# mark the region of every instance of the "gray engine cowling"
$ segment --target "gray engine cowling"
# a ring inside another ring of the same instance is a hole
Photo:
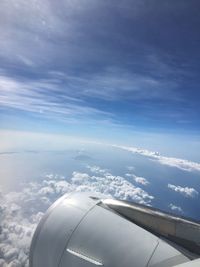
[[[55,202],[48,210],[40,222],[33,237],[30,252],[30,267],[92,267],[97,266],[120,267],[154,267],[158,266],[162,267],[173,266],[189,261],[189,259],[178,250],[157,236],[153,234],[120,215],[105,205],[102,200],[102,196],[89,193],[73,193],[75,194],[65,195]]]

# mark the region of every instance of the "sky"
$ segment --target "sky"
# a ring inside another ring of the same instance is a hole
[[[38,132],[42,133],[68,135],[124,144],[128,143],[154,150],[158,150],[167,154],[198,160],[197,151],[200,147],[199,99],[200,65],[200,4],[198,0],[153,1],[135,0],[100,0],[62,0],[58,1],[48,0],[39,1],[13,0],[8,1],[2,0],[0,4],[0,124],[1,132],[9,131]]]
[[[0,194],[0,218],[2,227],[0,227],[0,266],[8,262],[12,266],[28,266],[28,254],[31,237],[35,228],[46,209],[61,195],[74,191],[84,191],[99,192],[118,198],[153,205],[168,211],[198,219],[200,189],[199,182],[200,160],[200,88],[200,0],[58,0],[0,0]]]

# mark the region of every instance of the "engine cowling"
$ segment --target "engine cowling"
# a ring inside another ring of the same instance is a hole
[[[141,267],[172,266],[190,261],[183,253],[160,238],[134,223],[107,206],[104,197],[95,194],[87,193],[73,193],[75,194],[65,195],[55,202],[48,210],[40,222],[33,237],[30,252],[30,267],[88,267],[100,266],[117,267]]]

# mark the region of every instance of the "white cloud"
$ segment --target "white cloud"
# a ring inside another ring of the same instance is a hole
[[[6,261],[0,258],[0,267],[4,267],[6,265]]]
[[[121,13],[122,17],[127,15],[129,8],[125,9],[116,4],[99,1],[65,1],[59,2],[48,0],[36,0],[29,3],[25,0],[9,1],[4,0],[1,4],[0,15],[2,19],[0,23],[2,40],[0,44],[0,56],[4,58],[26,66],[30,68],[40,66],[48,68],[53,65],[57,66],[64,65],[63,69],[68,71],[74,65],[84,64],[90,60],[95,61],[103,59],[107,61],[109,54],[113,54],[114,50],[96,43],[96,34],[101,36],[102,27],[99,28],[99,20],[105,30],[104,33],[108,39],[113,35],[113,28],[107,27],[109,17],[105,17],[105,21],[101,21],[101,16],[105,11],[109,7],[116,10],[112,15]],[[121,92],[125,92],[133,91],[136,93],[131,95],[144,98],[163,96],[168,97],[174,94],[174,80],[164,79],[158,79],[154,72],[161,72],[168,76],[173,72],[168,65],[158,58],[158,54],[152,52],[143,58],[145,64],[151,70],[147,74],[130,71],[114,67],[109,67],[100,73],[90,74],[86,77],[75,77],[69,81],[68,86],[73,82],[74,92],[80,89],[84,94],[107,99],[123,97]],[[124,43],[125,41],[123,30],[114,35],[118,39],[120,35]],[[52,73],[60,75],[61,71],[60,70],[48,70]],[[88,17],[95,18],[91,26],[87,19]],[[138,45],[137,41],[131,38],[131,42]],[[82,46],[78,45],[83,41],[83,37],[85,41]],[[134,3],[134,12],[136,9],[136,3]],[[160,89],[164,87],[165,91]],[[112,59],[110,64],[113,65]]]
[[[46,178],[41,182],[30,183],[26,185],[22,191],[14,192],[10,192],[6,194],[1,193],[0,202],[0,216],[1,220],[0,243],[0,258],[2,258],[2,265],[4,259],[5,263],[3,266],[28,266],[28,259],[29,249],[31,238],[33,234],[34,230],[46,209],[61,195],[68,191],[72,191],[73,186],[70,187],[68,182],[62,180],[58,180],[57,176],[52,181],[48,178],[53,176],[48,176],[46,180]]]
[[[179,206],[173,205],[175,204],[170,203],[169,206],[169,208],[173,211],[174,211],[178,212],[183,213],[183,211],[181,207]]]
[[[112,196],[120,199],[136,201],[136,202],[149,205],[154,198],[141,188],[135,186],[122,177],[113,175],[109,172],[97,166],[89,166],[87,167],[91,174],[83,172],[73,171],[71,179],[65,180],[57,175],[48,174],[44,179],[37,182],[32,182],[25,185],[22,191],[5,193],[6,194],[0,193],[0,217],[1,221],[0,230],[0,266],[23,266],[28,267],[28,258],[30,242],[34,231],[43,214],[54,201],[65,193],[70,193],[73,191],[88,191],[101,193],[110,197]]]
[[[0,57],[4,59],[8,66],[19,66],[19,71],[25,67],[26,71],[30,69],[36,71],[39,69],[40,78],[42,75],[44,79],[37,79],[33,80],[33,76],[30,80],[23,78],[19,81],[15,75],[10,76],[5,74],[5,69],[0,78],[1,92],[0,104],[3,106],[30,112],[35,112],[43,116],[52,115],[66,116],[85,115],[93,117],[95,115],[103,115],[107,118],[112,115],[107,112],[106,114],[103,109],[96,109],[83,100],[88,97],[102,98],[108,100],[115,100],[123,97],[142,98],[157,98],[163,95],[166,90],[160,90],[161,87],[174,88],[173,81],[166,81],[158,80],[155,75],[134,73],[130,70],[113,67],[108,67],[100,72],[96,72],[74,74],[73,68],[82,63],[85,70],[85,64],[89,60],[102,59],[102,47],[97,46],[95,35],[98,27],[87,23],[87,18],[95,14],[99,16],[99,10],[104,11],[105,5],[97,1],[63,1],[58,5],[55,1],[43,0],[42,2],[38,0],[33,1],[27,4],[27,0],[19,0],[17,1],[2,1],[0,12],[1,21],[0,22],[2,40],[0,43]],[[107,54],[113,53],[103,46],[103,57],[107,60]],[[80,48],[83,36],[85,41],[89,40],[89,45],[85,44]],[[92,53],[90,46],[94,42],[93,47],[96,47]],[[98,18],[93,21],[98,24]],[[84,35],[82,31],[83,24],[84,25]],[[110,36],[110,30],[106,33]],[[147,61],[153,61],[145,57]],[[166,86],[169,82],[171,86]],[[153,62],[155,68],[155,59]],[[55,69],[51,68],[55,65]]]
[[[198,163],[190,161],[183,159],[176,158],[170,157],[158,156],[160,157],[154,157],[162,164],[167,165],[172,167],[176,167],[182,170],[187,171],[200,171],[200,163]]]
[[[68,120],[70,122],[75,122],[77,117],[78,118],[86,116],[92,120],[94,116],[98,117],[105,116],[110,119],[111,114],[107,112],[89,106],[84,100],[80,100],[80,96],[74,95],[72,96],[69,89],[64,91],[59,79],[52,78],[36,80],[18,79],[4,75],[0,75],[0,105],[3,107],[21,110],[38,114],[41,116],[52,117]]]
[[[199,192],[198,194],[198,191],[193,188],[185,187],[178,186],[170,184],[168,184],[168,188],[169,188],[174,191],[180,193],[185,196],[187,197],[191,197],[193,198],[197,196],[198,196]]]
[[[146,157],[150,158],[151,160],[155,160],[161,164],[169,166],[178,168],[184,171],[190,171],[188,172],[196,171],[200,171],[200,163],[198,163],[190,161],[183,159],[171,157],[168,157],[160,155],[158,152],[149,151],[149,150],[132,147],[128,147],[124,146],[113,145],[113,147],[115,147],[132,152],[133,153],[139,154]]]
[[[143,185],[148,185],[149,183],[145,178],[141,177],[135,177],[135,181],[138,183],[142,184]]]
[[[113,175],[106,170],[100,168],[96,166],[88,166],[89,169],[94,175],[89,176],[88,179],[82,179],[81,184],[85,186],[89,186],[90,189],[108,195],[121,199],[128,200],[136,201],[143,204],[149,204],[154,197],[150,195],[145,191],[139,187],[134,186],[133,184],[129,182],[124,178],[120,176],[117,176]]]
[[[1,19],[0,23],[1,31],[0,54],[2,61],[3,74],[1,78],[7,91],[6,95],[1,89],[2,95],[0,103],[3,107],[31,112],[41,116],[59,119],[69,122],[83,122],[79,117],[87,116],[96,120],[99,115],[98,121],[116,124],[120,123],[119,117],[99,107],[94,108],[94,103],[89,101],[90,97],[113,101],[124,99],[166,99],[177,99],[177,83],[175,79],[168,79],[174,72],[174,68],[160,56],[144,44],[140,44],[145,52],[143,56],[136,57],[134,63],[137,71],[132,71],[132,60],[124,67],[116,67],[115,60],[120,61],[121,56],[118,50],[104,45],[102,41],[97,43],[97,36],[118,39],[129,45],[138,46],[138,41],[131,37],[131,42],[127,41],[123,31],[115,33],[110,23],[110,16],[105,16],[103,21],[101,15],[110,8],[115,10],[112,14],[113,18],[117,19],[116,14],[123,14],[122,18],[127,16],[128,9],[115,4],[102,1],[62,1],[42,0],[36,0],[29,3],[25,0],[11,1],[2,0],[0,14]],[[103,68],[88,68],[96,62],[107,62]],[[147,68],[149,72],[139,71],[142,61]],[[23,76],[21,82],[15,78],[17,74]],[[18,88],[14,93],[8,90],[14,86]],[[149,108],[143,106],[143,111],[149,114]],[[89,16],[94,23],[88,23]],[[11,70],[16,73],[9,76]],[[137,6],[134,2],[134,12]],[[79,66],[79,71],[77,74],[77,66]],[[43,79],[35,78],[43,76]]]
[[[91,177],[86,173],[73,172],[73,174],[71,175],[73,175],[71,180],[75,183],[78,183],[84,181],[82,180],[87,180]]]
[[[92,173],[104,175],[107,174],[109,174],[108,170],[101,168],[98,166],[92,166],[88,165],[87,167]]]
[[[155,78],[151,75],[145,74],[133,73],[126,69],[113,67],[108,67],[101,72],[88,77],[87,76],[83,77],[78,80],[76,78],[76,87],[80,81],[78,91],[81,85],[82,89],[81,94],[107,100],[115,100],[123,98],[140,99],[152,99],[163,97],[163,90],[159,90],[161,87],[162,89],[166,88],[166,83]],[[170,88],[175,88],[175,82],[164,81],[170,84]],[[173,96],[169,94],[165,94],[165,97],[169,98]],[[168,92],[170,90],[168,86]],[[82,86],[84,83],[84,87]],[[173,94],[174,97],[174,91]]]
[[[148,185],[149,183],[147,179],[143,177],[139,177],[133,174],[127,173],[126,176],[129,177],[133,178],[135,182],[143,185]]]

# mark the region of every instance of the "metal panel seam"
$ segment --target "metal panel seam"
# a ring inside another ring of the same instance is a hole
[[[149,267],[149,264],[157,248],[159,244],[159,239],[157,239],[157,244],[154,249],[150,257],[146,266],[147,267]]]
[[[76,230],[83,220],[87,215],[99,202],[97,203],[92,207],[88,210],[79,222],[70,235],[70,236],[64,249],[63,250],[62,255],[59,262],[58,267],[60,266],[63,255],[66,250],[67,247],[70,241],[73,234]]]

